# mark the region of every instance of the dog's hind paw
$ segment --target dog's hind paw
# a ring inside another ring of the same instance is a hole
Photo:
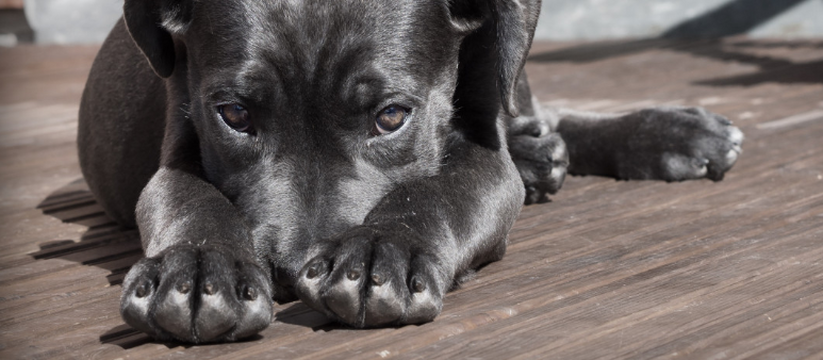
[[[565,179],[569,162],[569,157],[565,143],[558,133],[543,134],[537,133],[533,134],[516,135],[509,138],[509,150],[513,161],[517,168],[526,190],[525,204],[542,203],[549,201],[547,195],[556,193],[561,187]]]
[[[626,149],[615,153],[617,177],[621,179],[660,179],[668,181],[678,181],[705,178],[715,181],[722,180],[725,174],[736,162],[742,150],[741,146],[744,139],[743,133],[723,116],[709,112],[702,108],[686,107],[665,107],[648,109],[629,115],[620,121],[625,121],[624,129],[629,130]]]
[[[124,280],[120,309],[122,317],[127,324],[160,340],[175,340],[193,343],[232,341],[253,335],[270,325],[272,314],[271,286],[263,270],[252,261],[236,259],[228,249],[184,246],[175,246],[166,251],[162,256],[143,259],[133,266]]]
[[[434,258],[415,249],[416,239],[408,239],[404,235],[385,232],[362,226],[351,229],[336,241],[328,241],[317,245],[312,253],[314,258],[310,259],[300,273],[296,288],[298,296],[309,306],[324,313],[331,318],[354,327],[368,327],[424,323],[432,320],[441,312],[443,295],[450,285],[450,280]]]

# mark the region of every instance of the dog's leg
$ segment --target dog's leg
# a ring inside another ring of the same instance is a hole
[[[743,133],[724,117],[699,108],[679,107],[662,107],[646,109],[627,114],[610,114],[574,111],[565,109],[543,108],[531,95],[525,74],[521,73],[518,86],[518,94],[521,116],[512,120],[509,126],[509,142],[510,150],[527,190],[526,203],[546,201],[545,193],[554,193],[562,184],[566,169],[572,175],[600,175],[623,179],[657,179],[671,181],[705,178],[719,181],[734,164],[742,150]]]
[[[743,133],[724,117],[699,108],[681,107],[661,107],[645,109],[627,114],[605,114],[578,112],[560,109],[550,110],[558,120],[557,130],[566,142],[570,158],[569,173],[576,175],[600,175],[623,179],[656,179],[672,181],[706,178],[716,181],[722,180],[725,173],[733,166],[742,150]]]
[[[309,251],[306,265],[300,273],[296,286],[297,294],[306,304],[336,320],[358,327],[429,322],[441,311],[443,297],[459,278],[481,265],[499,259],[505,251],[507,234],[520,210],[523,197],[523,188],[505,147],[495,150],[457,140],[438,175],[399,185],[378,203],[366,218],[362,226],[354,227],[330,240],[317,243]]]
[[[212,185],[200,177],[196,162],[181,157],[197,155],[180,150],[193,147],[192,128],[166,138],[172,148],[160,169],[152,178],[140,196],[137,207],[137,219],[146,257],[133,266],[124,281],[121,302],[121,314],[128,324],[161,340],[175,339],[195,343],[233,340],[255,334],[270,324],[272,312],[272,298],[269,272],[256,257],[250,232],[238,210]]]

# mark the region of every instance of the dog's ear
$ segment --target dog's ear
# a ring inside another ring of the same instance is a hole
[[[541,0],[449,0],[449,4],[452,16],[452,22],[457,29],[461,31],[469,32],[482,27],[491,26],[494,36],[488,40],[494,44],[484,44],[490,48],[494,47],[497,54],[497,62],[498,84],[503,108],[510,115],[515,116],[519,114],[516,89],[518,77],[525,63],[532,41],[540,10]]]
[[[124,4],[124,19],[128,30],[135,43],[141,50],[148,60],[156,74],[164,78],[170,77],[174,69],[175,59],[175,51],[172,35],[184,32],[190,20],[192,1],[188,0],[126,0]]]

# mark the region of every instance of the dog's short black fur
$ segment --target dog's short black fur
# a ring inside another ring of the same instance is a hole
[[[126,323],[158,338],[195,342],[229,341],[255,334],[270,324],[272,302],[298,299],[336,320],[359,328],[432,321],[441,310],[443,295],[465,274],[504,255],[509,230],[524,203],[540,202],[560,188],[566,173],[606,175],[622,179],[721,179],[737,158],[743,134],[722,117],[695,108],[656,108],[628,114],[602,115],[541,108],[531,97],[523,68],[540,8],[540,0],[408,0],[262,1],[126,0],[123,20],[117,24],[95,59],[80,109],[79,154],[86,181],[108,213],[124,226],[138,226],[147,256],[130,270],[123,285],[121,311]]]

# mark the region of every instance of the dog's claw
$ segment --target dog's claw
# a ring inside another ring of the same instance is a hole
[[[349,280],[354,281],[358,280],[360,278],[362,271],[359,269],[353,269],[348,272],[347,277]]]
[[[177,291],[181,293],[182,294],[188,294],[191,288],[191,282],[187,281],[183,281],[185,282],[180,283],[177,288]]]
[[[415,293],[421,293],[425,291],[426,287],[425,283],[421,280],[417,278],[414,278],[412,282],[412,289],[413,289]]]
[[[136,287],[135,293],[136,297],[140,298],[144,298],[147,294],[148,293],[147,286],[147,282],[146,284],[145,282]]]
[[[243,295],[244,299],[252,301],[256,300],[258,295],[257,290],[253,287],[246,286],[243,292]]]
[[[309,267],[306,273],[306,277],[309,279],[314,279],[318,274],[318,264],[315,263]]]
[[[214,285],[211,283],[206,283],[204,286],[204,293],[208,295],[214,295],[214,294],[216,291]]]

